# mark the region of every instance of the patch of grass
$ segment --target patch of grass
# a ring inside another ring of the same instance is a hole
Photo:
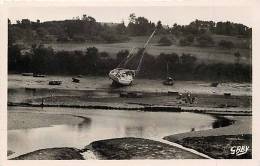
[[[169,46],[158,46],[158,41],[160,38],[160,36],[155,36],[151,41],[147,49],[147,52],[152,55],[157,56],[161,53],[170,54],[174,52],[179,55],[186,54],[190,54],[194,56],[198,59],[198,62],[211,63],[215,63],[219,62],[226,63],[235,63],[234,51],[239,51],[241,55],[241,63],[247,64],[251,64],[251,54],[249,49],[242,48],[224,49],[217,47],[219,46],[213,47],[208,47],[188,46],[184,47],[176,45],[173,41],[173,44]],[[66,50],[67,51],[73,51],[77,50],[86,51],[87,47],[96,47],[101,52],[107,52],[111,58],[116,58],[117,53],[121,50],[125,49],[130,50],[134,47],[143,47],[144,44],[148,37],[146,36],[140,36],[136,37],[130,37],[130,40],[128,42],[118,43],[87,43],[89,42],[81,43],[50,43],[45,45],[51,46],[56,51]],[[235,46],[244,43],[240,40],[247,40],[234,37],[217,35],[213,35],[213,38],[216,44],[217,43],[222,40],[228,40],[233,42]]]

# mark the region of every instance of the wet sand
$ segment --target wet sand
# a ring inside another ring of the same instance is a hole
[[[96,141],[86,146],[87,148],[75,150],[75,148],[69,147],[50,148],[38,150],[25,154],[13,158],[11,154],[10,159],[12,160],[75,160],[82,159],[81,156],[84,156],[84,152],[90,147],[92,152],[93,150],[96,154],[96,159],[151,159],[203,159],[204,157],[168,144],[163,143],[147,139],[139,138],[122,138],[118,139],[111,139],[100,141]],[[81,118],[73,117],[78,113],[67,115],[54,111],[53,113],[47,112],[40,112],[31,107],[32,111],[17,111],[9,112],[8,115],[9,119],[15,119],[13,120],[8,120],[8,126],[14,126],[8,129],[20,129],[35,128],[54,125],[58,124],[79,123],[81,122],[83,118],[87,118],[87,115],[81,114]],[[100,148],[101,143],[104,147]],[[16,119],[20,119],[16,122],[14,120]],[[50,119],[47,121],[43,120],[45,119]],[[16,156],[15,151],[13,156]],[[38,124],[34,123],[38,121]],[[127,146],[132,148],[126,148]]]
[[[165,144],[158,143],[151,140],[143,139],[124,138],[120,139],[110,139],[101,141],[102,147],[99,147],[100,141],[96,141],[92,143],[88,147],[92,147],[93,149],[100,157],[99,159],[170,159],[183,158],[181,159],[190,158],[202,158],[200,156],[179,148]],[[215,129],[200,131],[196,131],[180,134],[176,134],[172,136],[165,137],[166,140],[177,143],[186,147],[191,148],[208,155],[214,158],[221,158],[226,152],[216,156],[210,154],[214,151],[210,151],[208,147],[207,149],[209,151],[203,151],[201,147],[207,147],[213,144],[211,139],[211,143],[208,139],[202,140],[201,137],[206,138],[210,138],[213,136],[218,136],[223,137],[223,135],[227,135],[250,134],[251,132],[251,117],[245,116],[240,117],[236,116],[237,117],[227,117],[236,122],[229,126]],[[52,113],[48,112],[43,112],[37,111],[33,108],[30,108],[34,111],[13,112],[10,112],[8,116],[12,119],[23,119],[17,121],[13,129],[32,128],[44,126],[48,126],[56,124],[72,123],[80,123],[82,120],[82,118],[74,117],[77,113],[69,115],[65,115],[61,113],[55,112]],[[57,151],[52,152],[52,149],[44,150],[44,156],[39,157],[39,159],[56,159],[53,154],[59,155],[56,153],[63,153],[63,151]],[[40,151],[36,151],[24,156],[16,158],[19,159],[36,159]],[[224,146],[226,145],[224,141],[220,142],[216,142],[218,146]],[[198,137],[202,142],[199,147],[197,142]],[[13,120],[8,121],[8,125],[12,126]],[[133,147],[129,149],[124,147],[128,146]],[[137,157],[135,154],[143,154]],[[45,121],[44,119],[46,118],[51,120]],[[25,120],[27,125],[23,125]],[[114,148],[111,151],[111,146]],[[142,144],[143,141],[146,144]],[[39,124],[34,122],[39,122]],[[187,144],[188,141],[190,144]],[[192,141],[195,143],[191,143]],[[231,136],[227,137],[230,138]]]
[[[230,135],[251,134],[252,134],[252,117],[250,116],[234,116],[230,117],[226,117],[232,120],[235,122],[233,124],[225,127],[218,128],[202,131],[195,131],[186,133],[178,134],[170,136],[164,137],[164,139],[171,141],[183,139],[187,137],[204,137],[211,136]]]
[[[112,81],[106,76],[100,77],[102,76],[93,77],[95,76],[83,76],[83,78],[79,78],[81,83],[72,83],[72,76],[47,76],[43,78],[31,77],[25,77],[18,74],[12,74],[8,76],[8,89],[21,88],[26,88],[47,89],[78,90],[102,90],[109,91],[113,90],[122,91],[133,91],[152,92],[161,93],[159,92],[177,91],[183,93],[188,91],[192,93],[207,94],[217,94],[230,93],[234,95],[243,96],[251,96],[252,91],[252,87],[251,83],[240,83],[224,82],[220,83],[217,87],[212,87],[211,84],[213,82],[201,81],[176,81],[173,86],[165,86],[161,83],[165,80],[143,79],[139,78],[135,80],[132,86],[116,88],[111,87]],[[51,80],[58,80],[62,81],[62,84],[58,86],[52,86],[47,84]]]
[[[120,139],[111,139],[100,141],[95,141],[86,147],[92,147],[92,150],[96,152],[100,159],[170,159],[183,158],[181,159],[190,158],[202,158],[202,157],[182,149],[150,140],[145,139],[124,138]],[[186,147],[191,148],[215,158],[223,158],[228,151],[215,153],[216,148],[205,148],[213,146],[217,144],[218,147],[223,147],[229,145],[223,139],[232,137],[243,134],[251,134],[251,116],[233,117],[227,117],[236,122],[229,126],[208,130],[196,131],[164,137],[166,140],[177,143]],[[79,117],[73,117],[78,114],[64,115],[60,113],[41,112],[33,110],[36,112],[29,111],[19,112],[12,112],[8,113],[8,117],[13,120],[8,120],[8,126],[13,126],[12,129],[16,129],[31,128],[55,125],[55,124],[74,123],[80,123],[83,119]],[[41,155],[39,157],[39,151],[37,151],[21,156],[15,159],[59,159],[54,156],[61,156],[60,154],[68,153],[69,156],[76,152],[64,152],[62,147],[59,151],[52,149],[44,149],[40,151]],[[212,136],[217,136],[220,141],[214,144],[214,137],[212,140]],[[17,122],[13,121],[16,119],[20,119]],[[130,148],[124,148],[129,145]],[[45,118],[50,120],[46,121],[45,122]],[[249,139],[246,143],[250,143]],[[201,144],[197,145],[199,141]],[[215,156],[211,154],[216,154]],[[207,151],[203,150],[207,149]]]
[[[222,159],[237,159],[241,158],[248,159],[252,158],[252,116],[234,116],[229,118],[234,121],[234,124],[224,127],[213,129],[202,131],[197,131],[178,134],[173,135],[164,137],[164,139],[173,142],[183,145],[185,147],[192,148],[213,158]],[[232,146],[243,146],[241,145],[250,147],[249,151],[243,155],[239,156],[233,155],[229,152]]]
[[[32,108],[31,109],[35,112],[8,112],[8,130],[27,129],[31,128],[48,127],[53,125],[68,124],[77,124],[83,121],[84,119],[79,117],[68,115],[57,114],[45,113],[37,111]]]
[[[114,160],[118,160],[141,159],[203,159],[205,158],[195,154],[173,146],[156,141],[150,140],[149,139],[135,138],[127,137],[129,138],[120,138],[104,140],[96,141],[91,143],[88,147],[89,148],[90,148],[99,155],[102,159]]]
[[[176,142],[184,146],[189,147],[210,155],[215,158],[222,158],[226,151],[217,156],[212,156],[212,152],[214,152],[214,148],[208,148],[208,151],[200,150],[203,146],[214,145],[213,140],[223,140],[215,143],[224,147],[229,143],[226,138],[238,137],[242,139],[243,135],[248,135],[245,139],[250,144],[250,139],[252,123],[251,96],[251,84],[223,83],[217,87],[210,87],[210,83],[204,82],[178,82],[172,87],[162,86],[160,80],[149,80],[149,85],[146,84],[148,80],[138,80],[136,85],[129,87],[116,89],[111,92],[110,81],[103,78],[83,78],[81,84],[73,84],[70,77],[55,77],[53,76],[41,79],[40,78],[26,77],[26,79],[17,75],[11,75],[8,79],[9,91],[15,90],[11,93],[8,93],[8,105],[14,105],[35,106],[40,107],[44,106],[61,107],[91,107],[102,106],[102,108],[126,109],[130,110],[132,109],[139,110],[159,106],[157,111],[160,111],[175,107],[179,108],[184,111],[212,114],[219,116],[227,116],[236,123],[229,126],[220,128],[202,131],[196,131],[175,135],[167,136],[163,139],[173,142]],[[8,117],[8,129],[13,129],[37,127],[48,126],[56,124],[73,123],[78,123],[83,118],[66,115],[61,115],[49,114],[42,112],[39,118],[34,114],[22,113],[16,114],[11,113]],[[120,140],[104,140],[102,143],[103,149],[96,146],[96,150],[104,153],[105,158],[122,159],[136,159],[135,152],[142,152],[146,148],[137,149],[143,139],[134,139],[134,151],[129,152],[128,149],[120,148],[120,146],[126,145],[133,140],[127,138]],[[177,95],[168,95],[168,91],[187,93],[187,91],[191,92],[196,98],[195,102],[191,104],[179,99]],[[123,91],[136,91],[144,93],[143,98],[122,98],[118,95]],[[144,156],[140,155],[142,159],[167,156],[170,152],[166,154],[159,152],[159,155],[155,154],[151,146],[150,153],[147,150]],[[62,86],[48,86],[48,80],[56,78],[63,80]],[[119,148],[122,154],[129,153],[130,157],[115,153],[118,151],[107,152],[111,146],[116,149]],[[182,150],[179,154],[183,156],[169,155],[171,158],[188,158],[189,155],[185,155],[186,151]],[[195,140],[200,140],[201,144],[197,145]],[[223,96],[228,92],[232,96]],[[176,152],[176,146],[171,148]],[[42,122],[41,118],[48,119]],[[189,144],[186,142],[194,142]],[[116,155],[118,157],[112,158]]]
[[[20,88],[16,89],[10,89],[10,93],[8,97],[8,106],[13,106],[45,107],[65,107],[105,109],[137,110],[148,111],[181,111],[203,113],[223,115],[252,115],[251,106],[252,96],[237,96],[233,95],[229,96],[213,94],[190,94],[195,99],[192,103],[187,100],[186,93],[184,93],[182,98],[176,93],[162,93],[164,92],[157,93],[153,92],[145,93],[140,97],[120,97],[121,92],[116,91],[114,92],[102,90],[97,91],[65,90],[60,90],[56,89],[51,91],[48,89],[24,89]]]
[[[50,148],[38,150],[33,152],[29,153],[16,157],[10,160],[84,160],[82,154],[80,154],[79,150],[75,148],[70,148],[65,147],[61,148]]]
[[[213,158],[218,159],[251,159],[252,157],[252,135],[250,134],[239,134],[237,135],[226,135],[210,136],[186,137],[182,139],[178,140],[173,141],[186,147],[194,149]],[[240,155],[238,154],[232,154],[231,151],[232,147],[236,147],[238,146],[242,147],[241,146],[245,147],[246,146],[248,147],[248,151],[245,151],[245,153]]]

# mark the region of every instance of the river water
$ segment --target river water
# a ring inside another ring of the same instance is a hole
[[[73,116],[85,116],[84,120],[75,125],[64,124],[47,127],[34,128],[28,129],[8,130],[8,149],[14,151],[16,155],[30,152],[38,149],[58,147],[71,147],[82,148],[94,141],[104,139],[123,137],[136,137],[154,139],[160,139],[168,135],[186,132],[213,128],[213,124],[216,120],[214,117],[207,115],[192,113],[147,112],[131,111],[86,109],[64,108],[24,108],[10,107],[8,113],[16,112],[41,113],[69,114]]]

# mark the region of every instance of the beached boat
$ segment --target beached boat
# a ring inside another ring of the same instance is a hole
[[[52,80],[53,81],[49,81],[49,85],[61,85],[62,81]]]
[[[72,80],[72,82],[79,83],[81,81],[77,78],[73,77]]]
[[[144,54],[149,42],[152,38],[154,35],[156,31],[156,28],[148,39],[144,46],[141,50],[141,57],[140,59],[136,70],[133,70],[126,68],[125,67],[127,63],[131,59],[135,56],[131,54],[133,53],[134,48],[132,49],[127,57],[125,62],[124,63],[123,67],[119,67],[120,66],[122,65],[122,62],[119,64],[117,68],[114,69],[109,72],[109,78],[113,80],[112,86],[113,85],[126,86],[131,85],[133,81],[135,76],[137,75],[140,70],[140,69],[143,59]]]
[[[22,76],[33,76],[33,73],[22,73]]]
[[[168,78],[164,81],[163,82],[164,85],[172,86],[174,84],[174,80],[170,77],[166,77]]]
[[[111,70],[109,74],[109,77],[113,80],[113,84],[126,85],[126,86],[131,84],[133,81],[135,75],[135,71],[133,70],[125,69],[121,68],[117,68],[112,70]]]
[[[169,69],[168,62],[166,66],[167,68],[167,77],[165,81],[163,81],[163,84],[168,86],[172,86],[174,83],[174,82],[173,78],[169,76]]]
[[[35,74],[34,72],[33,77],[45,77],[45,75],[41,74]]]

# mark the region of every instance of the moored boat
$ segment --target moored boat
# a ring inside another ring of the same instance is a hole
[[[72,80],[72,82],[79,83],[81,81],[77,78],[73,77]]]
[[[174,79],[173,78],[169,76],[169,69],[168,62],[166,66],[167,68],[167,77],[165,81],[163,81],[163,84],[168,86],[172,86],[174,83]]]
[[[124,67],[120,67],[122,62],[118,65],[118,67],[110,71],[108,75],[109,75],[109,78],[113,80],[113,85],[126,86],[127,86],[131,85],[133,81],[135,76],[137,75],[140,70],[141,65],[143,60],[143,55],[144,57],[145,50],[148,45],[149,41],[151,40],[154,35],[156,31],[156,28],[148,39],[143,48],[140,49],[141,57],[138,64],[137,68],[134,70],[129,69],[125,67],[127,63],[130,59],[134,57],[132,54],[133,48],[127,57],[125,63],[124,62]]]
[[[33,77],[45,77],[45,75],[41,74],[35,74],[34,72]]]
[[[52,80],[50,82],[49,80],[49,85],[61,85],[62,83],[62,81]]]
[[[33,76],[33,73],[22,73],[22,76]]]
[[[166,77],[168,78],[164,81],[163,82],[164,85],[172,86],[174,84],[174,80],[170,77]]]
[[[112,79],[114,84],[117,84],[126,86],[132,84],[135,74],[135,71],[133,70],[125,69],[121,68],[118,68],[111,70],[109,74],[109,77]]]

